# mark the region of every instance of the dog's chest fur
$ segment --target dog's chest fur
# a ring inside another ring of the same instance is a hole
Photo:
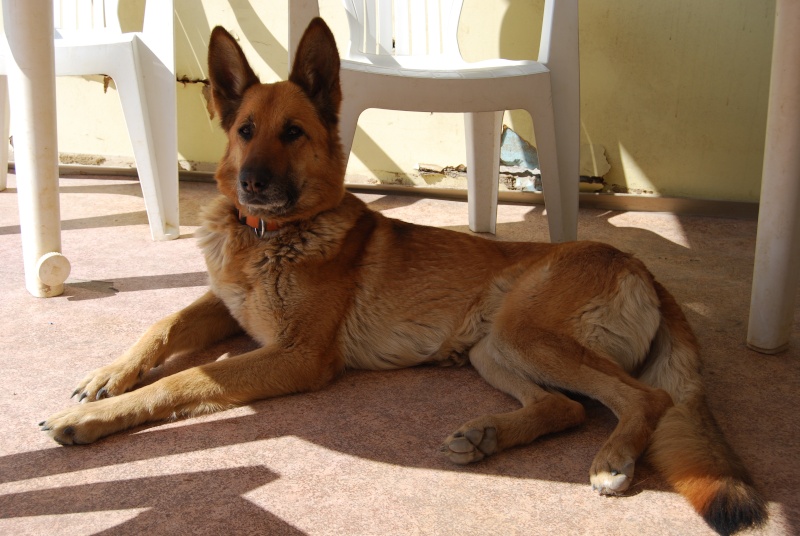
[[[273,232],[262,238],[257,237],[252,229],[240,223],[237,212],[229,200],[220,196],[205,209],[203,226],[198,230],[199,244],[205,256],[212,291],[225,303],[232,315],[250,335],[264,345],[278,342],[291,335],[291,324],[305,315],[311,320],[314,316],[309,310],[313,300],[313,288],[302,280],[327,257],[335,253],[334,249],[339,247],[344,230],[334,225],[321,227],[322,231],[306,229],[288,228]]]
[[[444,243],[445,252],[432,247],[440,237],[430,230],[390,220],[367,210],[359,200],[347,195],[341,207],[299,227],[285,228],[261,240],[239,221],[232,204],[224,198],[217,199],[204,211],[205,223],[198,232],[199,242],[205,255],[212,291],[222,299],[240,325],[263,345],[276,344],[289,348],[301,338],[305,344],[336,355],[343,365],[355,368],[386,369],[410,366],[426,362],[465,363],[467,350],[484,335],[502,293],[490,277],[454,277],[453,273],[438,273],[425,264],[439,265],[448,248],[464,246]],[[426,253],[411,254],[399,245],[417,242],[408,233],[434,233],[425,243]],[[448,233],[450,241],[464,235]],[[478,243],[465,236],[466,244]],[[459,269],[459,276],[470,275]]]

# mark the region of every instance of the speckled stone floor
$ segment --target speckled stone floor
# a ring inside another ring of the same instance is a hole
[[[14,176],[0,199],[0,534],[215,534],[304,534],[315,535],[404,534],[470,535],[542,534],[665,535],[712,534],[711,530],[654,471],[641,464],[629,497],[599,498],[587,484],[592,457],[616,423],[604,407],[589,403],[586,425],[467,467],[453,466],[436,451],[442,439],[470,417],[515,408],[513,400],[487,386],[470,367],[450,369],[425,368],[387,373],[349,372],[322,392],[277,398],[213,415],[138,428],[85,447],[61,448],[39,431],[36,423],[67,404],[75,383],[88,371],[121,354],[153,321],[190,303],[205,290],[204,262],[191,235],[198,225],[198,208],[215,193],[213,184],[181,182],[181,239],[170,242],[151,242],[138,183],[121,177],[62,178],[63,251],[73,266],[63,297],[34,299],[24,288]],[[642,258],[681,302],[703,345],[710,403],[727,437],[746,462],[769,501],[771,522],[754,534],[800,535],[800,330],[796,319],[790,351],[770,357],[747,350],[745,341],[756,227],[755,221],[581,209],[579,237],[609,242]],[[397,196],[362,195],[373,208],[393,217],[468,232],[466,203]],[[541,206],[500,206],[498,240],[547,240],[547,227]],[[207,354],[169,361],[161,375],[205,358],[243,352],[255,344],[244,336],[209,350]]]

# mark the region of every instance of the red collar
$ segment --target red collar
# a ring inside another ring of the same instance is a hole
[[[254,216],[245,215],[240,209],[238,213],[240,223],[251,227],[254,231],[257,237],[262,238],[266,232],[271,232],[276,231],[280,228],[280,224],[276,221],[272,220],[264,220]]]

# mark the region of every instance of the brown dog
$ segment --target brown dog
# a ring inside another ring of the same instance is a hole
[[[215,176],[222,196],[211,202],[198,237],[210,272],[211,290],[187,308],[158,322],[122,357],[85,378],[74,393],[90,403],[70,407],[40,424],[60,444],[82,444],[148,421],[212,411],[278,395],[320,389],[347,368],[390,369],[428,363],[471,363],[489,383],[517,398],[523,406],[512,413],[482,416],[466,423],[444,441],[443,452],[455,463],[468,463],[583,422],[585,409],[560,391],[579,393],[597,399],[614,411],[620,422],[592,463],[590,482],[601,494],[618,494],[630,486],[635,462],[648,446],[651,460],[717,531],[727,533],[764,521],[767,509],[739,460],[726,443],[706,405],[700,377],[696,341],[677,303],[638,260],[609,246],[585,241],[562,244],[505,243],[389,219],[372,211],[344,189],[345,159],[339,142],[337,116],[341,98],[338,55],[332,35],[321,19],[314,19],[302,40],[289,81],[261,85],[234,39],[220,27],[211,33],[209,71],[214,104],[228,137],[228,148]],[[196,351],[243,330],[264,345],[255,351],[189,369],[132,391],[141,375],[174,354]]]

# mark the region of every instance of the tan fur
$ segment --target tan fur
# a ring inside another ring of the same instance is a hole
[[[289,82],[261,85],[234,39],[219,27],[212,33],[209,55],[211,93],[229,144],[216,176],[221,196],[209,203],[198,235],[210,276],[210,291],[193,304],[157,323],[121,358],[87,376],[75,391],[87,403],[68,408],[44,421],[41,427],[62,444],[82,444],[145,422],[215,410],[283,394],[321,389],[347,368],[389,369],[426,363],[459,364],[469,361],[489,383],[517,398],[523,407],[511,413],[481,416],[463,425],[445,440],[442,450],[455,463],[467,463],[583,422],[584,408],[561,391],[580,393],[599,400],[617,414],[618,425],[591,465],[590,481],[601,494],[619,494],[630,486],[636,461],[648,446],[652,460],[718,531],[729,532],[764,520],[765,508],[739,461],[727,445],[706,406],[698,369],[697,344],[679,307],[638,260],[607,245],[585,242],[560,244],[506,243],[385,218],[343,190],[345,160],[338,139],[337,115],[341,97],[338,82],[338,55],[328,27],[316,18],[302,40]],[[243,329],[262,345],[257,350],[176,373],[132,391],[141,375],[174,354],[198,351]],[[261,238],[240,222],[239,211],[280,224]]]

